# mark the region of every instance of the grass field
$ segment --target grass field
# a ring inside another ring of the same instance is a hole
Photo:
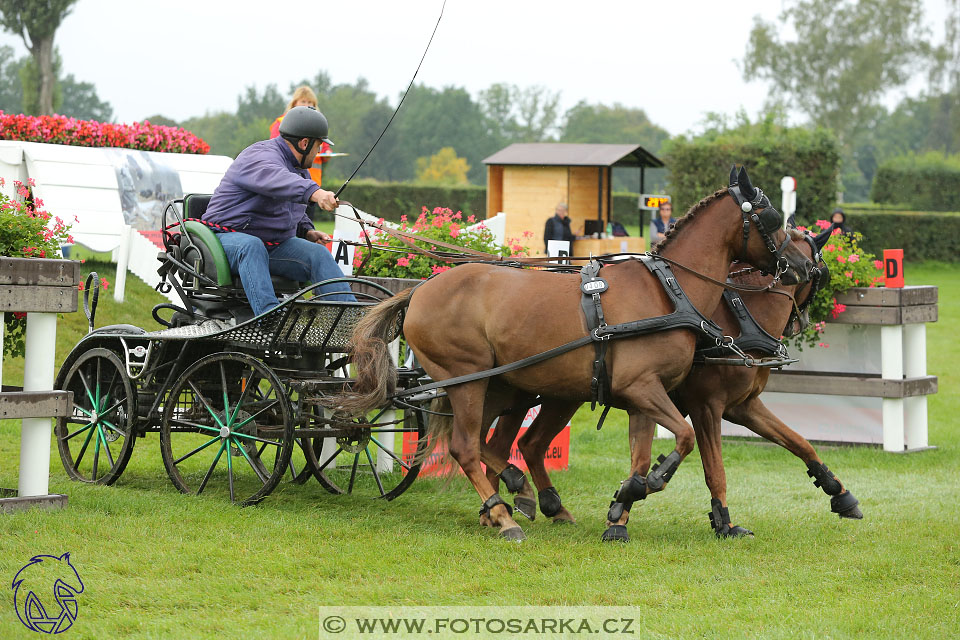
[[[633,540],[625,545],[600,543],[607,503],[629,466],[624,416],[612,413],[601,433],[594,430],[596,416],[582,409],[573,422],[570,471],[555,474],[558,490],[579,523],[571,528],[521,521],[529,538],[521,546],[497,539],[495,531],[477,526],[478,497],[462,478],[443,490],[441,482],[423,478],[391,503],[328,494],[314,481],[304,486],[282,485],[258,507],[241,509],[215,499],[184,497],[172,487],[163,468],[156,434],[139,440],[125,474],[113,488],[70,483],[52,446],[50,489],[70,496],[67,510],[0,515],[0,580],[7,584],[32,555],[69,553],[85,584],[76,624],[63,636],[72,638],[317,638],[319,605],[624,605],[635,611],[637,637],[940,638],[960,636],[960,452],[957,333],[960,329],[960,265],[907,265],[908,283],[940,286],[940,321],[928,329],[928,369],[940,378],[940,392],[930,398],[930,440],[937,450],[899,456],[868,447],[817,447],[824,459],[861,501],[864,521],[841,521],[829,511],[829,499],[809,481],[802,464],[781,448],[738,441],[724,443],[732,519],[756,532],[755,539],[716,541],[706,519],[709,501],[696,451],[682,466],[666,491],[636,505],[630,527]],[[97,326],[122,321],[153,327],[149,312],[156,295],[132,277],[128,282],[128,303],[119,309],[108,294],[101,299]],[[16,487],[19,450],[19,422],[0,422],[0,486]],[[35,637],[16,618],[11,590],[0,605],[0,639]],[[61,358],[85,330],[82,312],[61,320],[57,344]],[[5,362],[4,382],[16,385],[23,363]],[[673,448],[667,441],[656,442],[655,455]],[[114,273],[96,264],[111,283]]]

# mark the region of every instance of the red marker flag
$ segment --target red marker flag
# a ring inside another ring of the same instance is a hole
[[[885,249],[883,253],[884,258],[885,284],[886,288],[900,288],[904,287],[903,259],[903,249]]]

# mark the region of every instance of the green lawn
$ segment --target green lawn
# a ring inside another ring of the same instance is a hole
[[[583,409],[573,420],[571,470],[555,475],[564,503],[580,521],[572,528],[520,521],[529,537],[523,545],[509,544],[477,525],[478,498],[461,478],[444,490],[437,480],[421,479],[391,504],[328,494],[315,481],[305,486],[282,485],[258,507],[240,509],[215,499],[181,496],[166,478],[155,433],[139,441],[124,475],[113,488],[70,483],[52,446],[50,490],[70,495],[67,510],[0,515],[0,580],[9,581],[32,555],[69,552],[87,588],[80,597],[79,618],[67,638],[317,638],[319,605],[401,604],[406,605],[621,605],[634,607],[639,637],[940,638],[960,636],[960,436],[956,432],[960,403],[956,375],[960,265],[907,265],[909,283],[940,285],[940,320],[928,330],[928,367],[940,380],[940,393],[930,398],[930,440],[937,450],[898,456],[867,447],[818,447],[825,461],[860,499],[864,521],[841,521],[829,511],[829,499],[813,487],[802,464],[781,448],[738,441],[724,443],[732,519],[756,532],[756,539],[717,541],[705,517],[710,504],[696,451],[680,468],[667,490],[636,506],[628,545],[600,543],[608,500],[629,467],[624,416],[613,413],[600,433],[594,429],[596,416]],[[127,304],[119,308],[109,295],[102,296],[97,325],[121,321],[152,327],[149,311],[157,296],[131,276]],[[16,487],[20,423],[0,421],[0,486]],[[35,637],[16,619],[9,590],[0,613],[0,638]],[[81,312],[61,321],[58,340],[61,359],[86,328]],[[22,363],[5,362],[4,382],[15,384]],[[666,453],[671,445],[658,440],[654,453]],[[112,282],[114,274],[96,266]]]

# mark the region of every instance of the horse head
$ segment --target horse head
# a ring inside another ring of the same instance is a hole
[[[738,171],[735,166],[731,170],[728,192],[740,208],[742,217],[742,246],[739,257],[740,261],[755,265],[781,279],[786,284],[799,284],[809,280],[814,263],[798,246],[794,245],[783,227],[783,216],[773,206],[761,189],[753,186],[745,168],[741,166]]]
[[[791,228],[790,234],[799,236],[802,241],[799,246],[811,259],[816,265],[811,269],[809,280],[795,291],[795,306],[782,333],[786,337],[793,337],[803,332],[809,324],[809,306],[818,292],[829,283],[830,277],[829,269],[823,259],[822,254],[823,243],[815,242],[814,237],[808,234]]]

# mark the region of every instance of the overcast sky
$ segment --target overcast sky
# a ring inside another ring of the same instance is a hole
[[[177,120],[220,110],[235,111],[237,95],[247,86],[275,83],[285,96],[290,83],[326,70],[335,84],[366,77],[371,88],[394,105],[413,73],[439,14],[443,0],[344,0],[337,2],[218,0],[80,0],[57,32],[55,43],[63,57],[65,73],[95,84],[100,97],[112,103],[117,121],[130,122],[158,113]],[[763,101],[767,88],[762,82],[743,82],[736,62],[743,57],[754,14],[772,22],[782,9],[780,0],[690,1],[447,0],[443,20],[416,81],[434,87],[461,86],[474,95],[496,82],[543,86],[560,93],[564,110],[581,101],[643,108],[652,121],[674,134],[697,129],[707,111],[733,114],[742,106],[753,116]],[[925,0],[927,20],[935,41],[942,39],[945,0]],[[27,52],[19,38],[2,32],[0,43],[14,46],[21,55]],[[905,91],[888,97],[891,106]]]

